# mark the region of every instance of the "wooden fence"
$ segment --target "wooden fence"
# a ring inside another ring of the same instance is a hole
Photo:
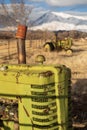
[[[7,63],[17,64],[18,62],[17,47],[17,39],[5,39],[7,40],[0,39],[0,64],[6,63],[9,64]],[[28,40],[24,41],[26,42],[25,46],[26,44],[26,55],[28,56],[31,50],[32,50],[33,53],[35,49],[41,49],[43,47],[44,41],[40,40]]]

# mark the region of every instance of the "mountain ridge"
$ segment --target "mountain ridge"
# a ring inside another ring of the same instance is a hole
[[[41,12],[38,12],[38,17],[35,18],[35,17],[37,14],[37,12],[31,13],[29,16],[29,22],[31,23],[30,25],[28,24],[27,26],[32,29],[35,30],[39,29],[44,30],[56,31],[61,30],[72,30],[83,31],[87,32],[87,13],[85,12],[72,12],[74,11],[68,12],[70,11],[66,12],[56,12],[48,10],[49,11],[44,11],[43,13],[43,10],[41,15]],[[8,25],[9,27],[9,29],[15,29],[16,25],[16,19],[15,21],[8,15],[9,16],[4,16],[4,14],[2,18],[2,14],[0,14],[0,20],[1,18],[0,22],[1,26],[0,24],[0,31],[2,28],[2,30],[6,28],[6,24],[5,21],[7,22],[8,21],[7,27]],[[13,15],[11,11],[10,14],[12,16],[14,16],[14,13]],[[10,23],[10,22],[12,21],[12,27]],[[6,20],[7,18],[7,21]],[[3,21],[5,22],[2,22]],[[22,24],[22,21],[21,22]]]
[[[57,13],[59,12],[48,12],[44,14],[37,19],[33,22],[33,27],[34,25],[33,29],[42,29],[43,31],[43,28],[50,30],[53,30],[51,31],[56,30],[57,32],[58,27],[58,23],[59,25],[60,30],[62,30],[62,26],[64,26],[63,29],[64,31],[64,29],[67,30],[70,28],[70,30],[74,29],[78,30],[82,30],[83,32],[83,30],[87,31],[87,18],[86,13],[84,17],[84,15],[79,16],[65,13],[61,12]],[[55,27],[54,29],[52,28],[54,25]]]

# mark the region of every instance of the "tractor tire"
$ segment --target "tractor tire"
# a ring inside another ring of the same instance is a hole
[[[44,47],[44,51],[47,52],[53,51],[55,48],[52,42],[49,42],[45,44]]]
[[[66,49],[66,54],[69,56],[71,56],[73,52],[72,49],[68,49],[67,51]]]

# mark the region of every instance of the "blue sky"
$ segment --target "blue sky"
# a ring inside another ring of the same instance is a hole
[[[33,5],[34,6],[38,8],[42,8],[47,10],[48,8],[48,10],[59,11],[76,11],[87,12],[87,0],[28,0],[28,3]]]
[[[87,12],[87,0],[25,0],[25,2],[33,6],[35,7],[33,8],[42,8],[40,9],[45,10],[60,11],[74,11],[83,12]],[[10,3],[11,0],[3,0],[7,3]],[[20,0],[13,0],[16,1],[22,1]],[[0,0],[0,1],[4,1],[2,0]]]

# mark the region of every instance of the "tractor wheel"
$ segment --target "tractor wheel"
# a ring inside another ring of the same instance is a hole
[[[54,46],[53,43],[49,42],[50,43],[46,43],[44,46],[44,51],[49,52],[54,50]]]
[[[67,51],[66,49],[66,54],[69,56],[71,56],[73,52],[72,49],[68,49]]]

